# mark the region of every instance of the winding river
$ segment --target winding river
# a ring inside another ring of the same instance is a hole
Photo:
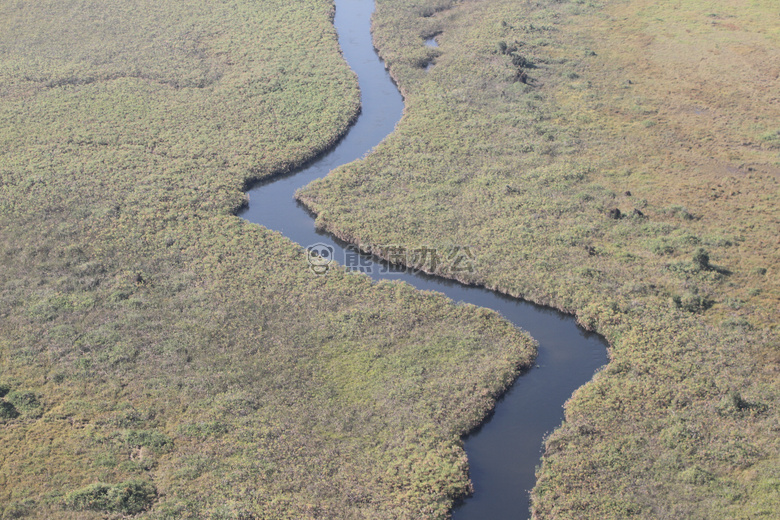
[[[597,369],[607,362],[606,344],[603,339],[578,327],[571,316],[487,290],[428,275],[389,271],[381,260],[362,255],[361,266],[372,271],[369,275],[376,279],[400,279],[420,289],[442,292],[452,299],[494,309],[517,326],[527,330],[540,344],[535,368],[522,375],[499,401],[493,413],[478,429],[464,438],[475,493],[452,510],[454,520],[529,519],[529,492],[535,483],[535,469],[540,461],[544,436],[563,421],[563,405],[574,390],[589,380]],[[319,243],[333,248],[335,259],[340,261],[353,254],[342,241],[316,230],[311,214],[292,198],[296,190],[341,165],[361,158],[392,132],[403,112],[403,99],[374,50],[369,23],[374,9],[374,0],[336,0],[335,23],[344,57],[358,76],[362,99],[362,112],[355,124],[336,146],[300,171],[256,185],[249,193],[251,203],[241,216],[250,221],[280,232],[304,247]]]

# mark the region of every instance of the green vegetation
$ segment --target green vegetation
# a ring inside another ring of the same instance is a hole
[[[534,518],[771,518],[780,510],[778,425],[780,342],[779,158],[775,144],[778,113],[774,85],[780,36],[772,22],[776,5],[768,0],[745,2],[610,0],[598,3],[552,0],[529,3],[501,0],[479,2],[380,0],[374,25],[377,46],[406,97],[406,115],[396,131],[372,154],[299,191],[299,198],[318,214],[318,225],[379,255],[391,243],[408,248],[468,244],[478,256],[476,273],[449,273],[429,265],[427,269],[575,313],[585,327],[599,331],[610,341],[612,362],[568,402],[566,423],[546,440],[546,452],[533,495]],[[432,52],[422,41],[435,33],[440,46]],[[427,71],[420,64],[434,51],[436,64]]]
[[[19,416],[19,413],[13,405],[14,404],[4,401],[0,401],[0,419],[13,419]]]
[[[30,391],[13,391],[5,396],[5,401],[16,409],[26,414],[35,415],[40,415],[41,404],[36,395]]]
[[[333,7],[329,0],[190,2],[44,0],[0,3],[0,394],[0,517],[82,519],[115,518],[133,514],[148,518],[443,518],[453,499],[469,489],[460,435],[477,424],[535,351],[532,341],[495,314],[395,283],[373,284],[364,277],[336,270],[320,278],[309,273],[303,250],[281,236],[245,222],[233,214],[246,200],[242,190],[249,181],[292,168],[332,144],[358,112],[356,79],[341,58],[331,22]]]
[[[234,216],[248,182],[294,167],[332,144],[358,112],[357,84],[338,53],[328,0],[172,3],[47,1],[0,4],[0,512],[3,518],[103,518],[134,514],[149,518],[444,518],[453,500],[468,490],[460,435],[475,426],[533,353],[533,343],[495,314],[393,283],[376,284],[341,271],[312,277],[297,245]],[[470,245],[477,254],[478,270],[458,277],[576,313],[580,322],[611,340],[613,361],[567,404],[567,422],[548,438],[533,502],[537,518],[768,518],[780,509],[778,383],[778,108],[772,99],[778,43],[771,2],[546,1],[380,0],[374,27],[378,45],[407,98],[405,120],[376,153],[303,191],[300,197],[319,213],[319,224],[378,253],[387,245]],[[435,33],[440,48],[422,44]]]
[[[108,485],[99,483],[88,486],[86,488],[69,493],[65,498],[66,507],[76,510],[89,510],[135,514],[142,512],[150,506],[156,497],[156,488],[150,483],[143,480],[132,480],[114,485]]]

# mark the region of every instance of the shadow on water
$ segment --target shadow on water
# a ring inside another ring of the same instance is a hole
[[[283,175],[257,184],[249,191],[250,205],[241,212],[242,218],[280,232],[304,247],[316,244],[331,248],[335,259],[344,265],[357,265],[375,280],[392,279],[402,280],[422,290],[438,291],[457,301],[494,309],[517,326],[526,330],[540,343],[536,365],[519,378],[501,399],[488,419],[464,440],[475,492],[453,510],[453,518],[457,520],[524,519],[529,517],[529,492],[535,481],[535,469],[540,461],[543,437],[563,421],[563,405],[576,389],[590,379],[596,370],[607,362],[606,345],[603,339],[578,327],[571,316],[484,289],[429,275],[394,269],[386,262],[366,254],[358,255],[349,245],[324,232],[315,229],[312,214],[293,199],[296,189],[309,183],[341,165],[363,157],[392,132],[403,112],[403,99],[374,50],[370,29],[370,21],[374,8],[373,0],[336,0],[335,23],[344,57],[358,76],[361,90],[362,111],[354,125],[335,147],[293,174]],[[300,268],[307,269],[306,259],[302,255]]]

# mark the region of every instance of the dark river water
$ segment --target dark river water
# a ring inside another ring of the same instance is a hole
[[[535,469],[541,459],[543,437],[563,421],[563,405],[575,390],[591,378],[596,370],[607,362],[606,344],[604,340],[579,328],[571,316],[480,288],[467,286],[441,278],[406,272],[393,272],[379,259],[361,255],[359,264],[374,279],[400,279],[422,290],[440,291],[457,302],[466,302],[496,310],[515,325],[528,331],[540,343],[536,366],[520,377],[497,405],[494,412],[479,428],[463,439],[470,464],[470,476],[474,484],[474,495],[455,507],[452,517],[457,520],[529,519],[529,492],[535,483]],[[362,113],[348,133],[334,148],[300,171],[256,185],[249,193],[251,203],[241,216],[250,221],[278,231],[306,248],[315,244],[318,251],[328,251],[336,261],[347,266],[358,258],[343,242],[316,230],[311,214],[293,199],[295,190],[324,175],[338,166],[361,158],[393,131],[402,114],[403,99],[374,50],[370,30],[370,19],[374,9],[373,0],[336,0],[336,25],[343,54],[359,78],[362,100]],[[302,253],[302,269],[308,266]]]

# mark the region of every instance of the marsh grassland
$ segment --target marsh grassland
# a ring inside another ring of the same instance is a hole
[[[261,518],[441,518],[469,485],[459,435],[474,426],[534,353],[534,342],[495,314],[393,283],[378,284],[337,270],[322,278],[309,273],[303,251],[285,238],[235,217],[248,182],[292,168],[332,144],[358,112],[357,81],[340,55],[331,19],[334,5],[327,0],[214,2],[84,1],[0,2],[0,518],[15,518]]]
[[[766,0],[729,2],[624,0],[584,1],[433,1],[379,0],[374,25],[377,46],[406,97],[406,113],[396,132],[365,160],[344,167],[299,192],[298,197],[318,214],[318,225],[381,255],[383,245],[471,245],[479,258],[476,273],[459,273],[460,279],[575,313],[582,324],[603,334],[611,343],[611,363],[568,401],[566,424],[550,435],[533,494],[534,518],[776,518],[780,507],[779,385],[780,261],[780,101],[778,97],[780,50],[776,3]],[[436,34],[438,49],[424,45],[425,40]]]

